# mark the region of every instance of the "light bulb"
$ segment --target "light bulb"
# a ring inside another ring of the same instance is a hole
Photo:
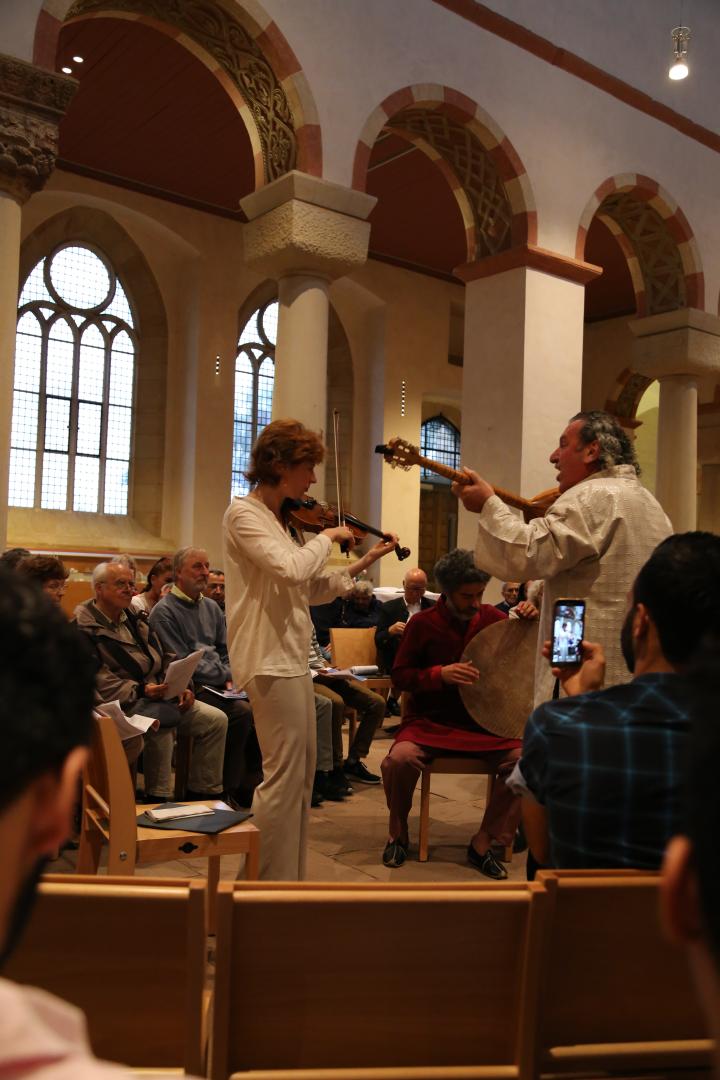
[[[72,58],[74,62],[78,63],[82,63],[84,62],[84,58],[82,56],[76,55]]]
[[[62,72],[66,74],[72,74],[72,68],[68,66],[63,66],[61,69]]]
[[[689,75],[689,70],[687,64],[683,60],[679,60],[670,67],[668,74],[670,79],[677,81],[685,78]]]

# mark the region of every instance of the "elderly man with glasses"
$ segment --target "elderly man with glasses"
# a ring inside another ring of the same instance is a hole
[[[194,739],[187,799],[219,798],[222,794],[223,763],[228,720],[222,711],[195,699],[192,689],[185,689],[179,697],[167,701],[165,675],[172,655],[164,650],[160,641],[144,619],[138,618],[130,606],[134,590],[134,575],[126,565],[114,561],[97,565],[92,576],[95,597],[76,608],[74,617],[78,627],[92,641],[98,660],[96,683],[98,702],[105,703],[117,700],[128,715],[139,714],[159,720],[159,730],[147,733],[144,754],[145,794],[151,802],[162,802],[172,798],[171,763],[174,730],[188,732]]]

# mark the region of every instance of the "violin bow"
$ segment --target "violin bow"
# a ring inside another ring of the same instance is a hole
[[[339,460],[339,429],[340,417],[339,410],[333,409],[333,416],[334,455],[335,461],[336,483],[338,510],[338,523],[342,526],[346,525],[340,473]],[[346,552],[349,558],[349,547]]]

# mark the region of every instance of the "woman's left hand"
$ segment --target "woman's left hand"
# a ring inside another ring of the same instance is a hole
[[[381,539],[368,550],[367,555],[373,563],[394,550],[399,541],[398,535],[388,533],[388,539]]]

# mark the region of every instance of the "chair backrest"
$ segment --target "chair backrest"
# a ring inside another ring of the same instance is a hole
[[[533,883],[509,883],[507,887],[448,889],[436,884],[434,888],[278,887],[265,888],[221,883],[218,898],[217,954],[212,1065],[212,1080],[226,1080],[232,1072],[253,1069],[487,1065],[488,1076],[529,1077],[545,890]],[[348,928],[354,927],[363,940],[374,943],[365,963],[347,973]]]
[[[377,652],[375,642],[375,627],[367,628],[331,628],[330,635],[332,663],[339,668],[346,668],[358,665],[373,665],[377,663]]]
[[[83,779],[83,814],[90,813],[106,819],[109,836],[111,866],[115,864],[115,851],[122,851],[126,854],[122,861],[126,864],[128,873],[132,873],[136,858],[137,827],[135,798],[130,770],[114,721],[109,717],[97,713],[93,720],[93,731],[90,751]]]
[[[63,610],[68,618],[72,618],[77,605],[86,601],[94,596],[94,590],[91,581],[77,580],[71,580],[66,583],[65,592],[61,604]]]
[[[603,1060],[627,1060],[627,1055],[643,1054],[647,1060],[653,1060],[653,1044],[657,1044],[659,1064],[666,1056],[661,1044],[706,1039],[706,1027],[694,993],[684,955],[662,937],[658,914],[659,875],[651,873],[542,871],[537,878],[548,889],[549,909],[543,964],[539,1021],[539,1071],[564,1063],[593,1061],[601,1068]]]
[[[205,960],[205,917],[206,889],[204,880],[94,878],[57,875],[41,880],[35,909],[22,941],[3,972],[8,978],[42,988],[80,1007],[87,1016],[90,1040],[96,1055],[137,1067],[182,1068],[197,1075],[203,1074],[202,1019]]]

